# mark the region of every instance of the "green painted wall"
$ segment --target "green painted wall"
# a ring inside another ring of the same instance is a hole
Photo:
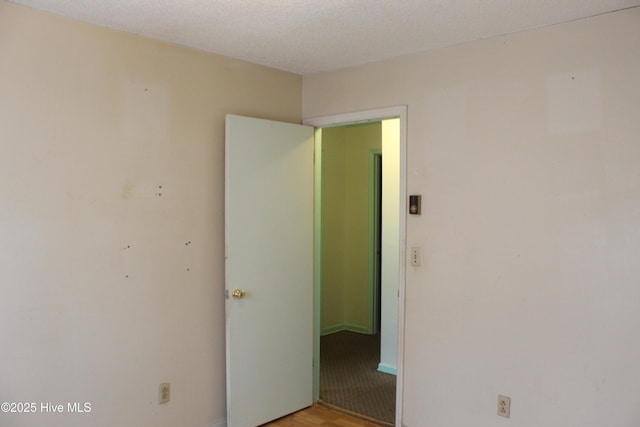
[[[369,152],[375,149],[380,150],[382,146],[382,135],[381,122],[322,129],[323,198],[322,219],[322,332],[326,333],[344,328],[361,332],[365,332],[371,328],[368,307],[368,250],[369,162]]]

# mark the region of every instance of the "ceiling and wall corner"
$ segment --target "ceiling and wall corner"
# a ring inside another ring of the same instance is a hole
[[[16,3],[98,25],[202,50],[300,74],[308,74],[345,68],[516,32],[548,26],[640,5],[640,0],[459,0],[437,1],[413,0],[391,1],[326,0],[320,1],[296,0],[263,1],[257,0],[183,0],[179,1],[131,0],[10,0]]]

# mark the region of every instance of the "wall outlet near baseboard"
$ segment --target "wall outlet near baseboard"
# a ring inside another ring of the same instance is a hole
[[[161,383],[159,387],[159,403],[162,404],[166,403],[170,401],[170,383]]]
[[[497,413],[498,415],[507,418],[511,417],[510,416],[510,405],[511,401],[510,397],[499,395],[498,398],[498,402]]]

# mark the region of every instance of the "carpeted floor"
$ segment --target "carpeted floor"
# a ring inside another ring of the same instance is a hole
[[[379,360],[379,335],[368,335],[355,333],[347,331],[343,331],[321,337],[320,358],[320,400],[354,413],[363,415],[393,425],[395,417],[395,394],[396,376],[377,371]]]

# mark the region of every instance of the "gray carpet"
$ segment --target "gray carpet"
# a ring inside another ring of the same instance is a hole
[[[321,337],[320,358],[320,399],[330,404],[354,413],[392,424],[395,418],[395,394],[396,376],[377,371],[379,360],[379,335],[367,335],[344,331]]]

